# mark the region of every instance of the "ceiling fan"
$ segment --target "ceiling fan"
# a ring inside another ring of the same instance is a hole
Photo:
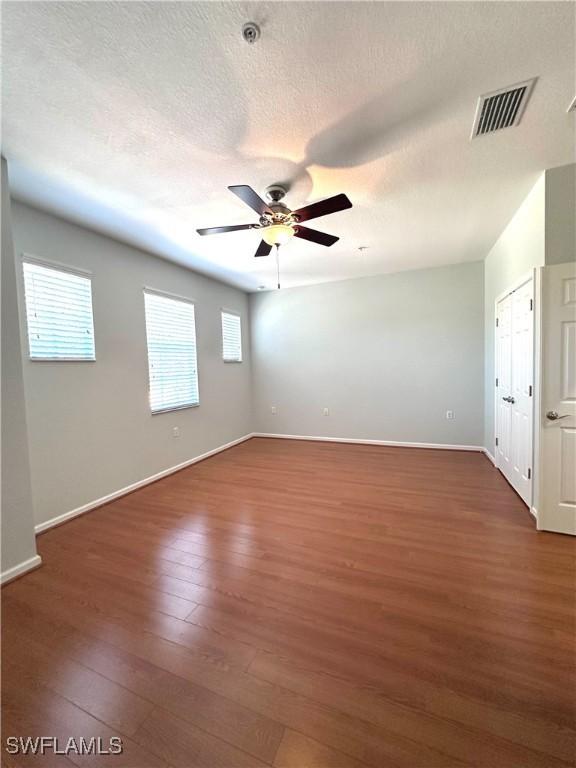
[[[259,223],[197,229],[198,235],[206,235],[253,229],[260,231],[262,238],[254,257],[268,256],[274,245],[279,246],[286,243],[294,236],[326,246],[332,246],[340,238],[310,228],[301,226],[301,222],[350,208],[352,204],[345,194],[340,194],[293,211],[280,201],[286,194],[286,189],[280,185],[269,186],[266,191],[267,203],[249,185],[237,185],[227,187],[250,207],[259,214]]]

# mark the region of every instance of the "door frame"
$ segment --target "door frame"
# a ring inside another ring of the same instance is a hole
[[[499,303],[517,290],[528,281],[533,280],[532,344],[533,374],[532,379],[533,383],[532,404],[531,416],[532,420],[532,446],[531,467],[532,471],[531,496],[528,508],[535,519],[537,519],[537,482],[539,467],[536,466],[538,454],[536,449],[539,444],[539,421],[535,415],[539,413],[540,399],[540,327],[541,269],[533,268],[509,285],[506,289],[496,296],[494,303],[493,331],[494,335],[494,375],[492,384],[494,395],[494,443],[492,447],[495,467],[505,476],[499,465],[498,454],[495,442],[498,436],[498,410],[497,405],[498,389],[496,385],[497,359],[498,352],[496,334]]]

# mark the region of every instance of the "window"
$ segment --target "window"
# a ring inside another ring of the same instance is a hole
[[[26,312],[30,360],[95,360],[95,348],[92,306],[91,278],[46,264],[25,260],[23,264]]]
[[[198,405],[199,401],[194,304],[186,300],[177,299],[146,290],[144,294],[148,353],[150,406],[153,413]]]
[[[221,314],[222,324],[222,353],[224,362],[242,362],[241,328],[241,319],[239,315],[234,313],[223,310]]]

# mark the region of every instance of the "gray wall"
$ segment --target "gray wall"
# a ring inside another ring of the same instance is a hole
[[[18,262],[23,252],[91,271],[97,362],[32,362],[25,357],[23,364],[36,524],[41,523],[243,436],[251,431],[250,360],[247,295],[240,291],[19,203],[13,204],[14,235]],[[148,375],[143,294],[144,286],[178,294],[195,300],[199,374],[200,406],[151,416],[148,401]],[[224,307],[240,312],[243,326],[244,363],[227,365],[221,361],[220,309]],[[25,330],[22,277],[19,269],[19,285],[21,328]],[[173,438],[172,427],[179,426],[181,437]]]
[[[576,164],[570,164],[545,171],[545,207],[546,211],[545,232],[545,260],[547,265],[569,262],[576,260]]]
[[[21,347],[16,287],[16,274],[11,225],[11,214],[6,162],[2,157],[1,164],[2,205],[1,240],[1,465],[2,538],[1,557],[1,568],[3,573],[36,556],[36,550],[33,526],[33,514],[23,382]]]
[[[251,295],[252,342],[254,381],[254,425],[256,432],[446,444],[483,445],[483,263],[478,262]],[[451,421],[445,418],[446,410],[454,410],[456,418]],[[323,407],[330,408],[330,416],[322,416]],[[277,406],[277,416],[271,415],[271,406]]]
[[[485,299],[485,409],[484,446],[494,456],[494,382],[495,302],[497,297],[534,268],[545,264],[545,177],[543,173],[535,182],[534,186],[487,256],[484,263]]]

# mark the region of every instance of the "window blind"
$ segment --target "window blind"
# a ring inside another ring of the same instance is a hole
[[[226,311],[222,311],[221,315],[222,321],[222,340],[223,360],[227,362],[242,362],[241,330],[241,319],[239,315]]]
[[[91,282],[90,278],[31,261],[23,261],[23,267],[27,326],[30,358],[36,360],[95,360],[95,349],[92,304]]]
[[[173,298],[152,292],[144,291],[149,372],[149,387],[150,405],[152,412],[157,412],[197,405],[199,400],[196,343],[194,305],[190,302]]]

